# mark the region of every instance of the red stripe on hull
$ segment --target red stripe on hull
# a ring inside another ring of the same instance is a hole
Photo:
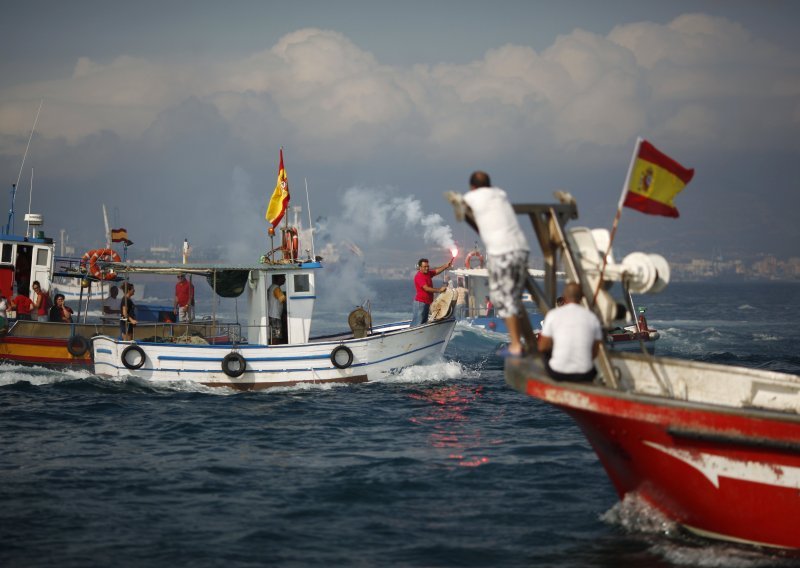
[[[800,533],[794,523],[800,516],[800,425],[797,420],[768,419],[763,413],[743,411],[739,413],[670,401],[660,403],[624,395],[610,396],[528,380],[527,394],[553,403],[575,419],[599,457],[620,497],[635,491],[678,523],[728,539],[781,547],[800,548]]]

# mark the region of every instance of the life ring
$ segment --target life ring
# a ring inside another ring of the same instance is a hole
[[[97,264],[98,260],[106,262],[121,262],[121,258],[117,252],[111,249],[96,249],[85,252],[81,260],[81,266],[86,266],[88,271],[91,276],[99,280],[112,280],[116,278],[116,274],[113,270],[109,270],[104,273]]]
[[[485,263],[483,255],[477,250],[473,250],[466,256],[465,261],[465,267],[469,269],[474,268],[470,265],[473,258],[477,258],[479,262],[479,268],[484,268]]]
[[[121,355],[121,361],[126,368],[130,370],[136,370],[142,367],[147,359],[144,352],[137,344],[131,344],[124,349]],[[132,353],[138,355],[138,360],[134,359],[133,363],[128,356]]]
[[[353,353],[346,345],[339,345],[331,351],[330,358],[331,362],[337,369],[345,369],[351,366],[353,362]],[[343,354],[346,359],[342,362],[340,354]]]
[[[78,335],[73,335],[68,339],[66,347],[68,352],[75,357],[81,357],[86,354],[90,347],[89,340],[82,336]]]
[[[282,251],[284,258],[289,258],[295,261],[298,257],[299,244],[298,233],[296,228],[291,227],[283,231]]]
[[[246,369],[246,360],[240,353],[234,352],[229,352],[222,360],[221,366],[224,373],[230,377],[236,378],[242,375]]]

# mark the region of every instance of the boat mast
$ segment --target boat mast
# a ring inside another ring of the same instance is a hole
[[[104,222],[106,241],[106,248],[109,249],[111,248],[111,232],[108,220],[106,207],[105,204],[102,204],[102,207]]]

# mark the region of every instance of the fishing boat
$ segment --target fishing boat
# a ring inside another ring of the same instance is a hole
[[[588,439],[620,497],[636,495],[691,532],[705,537],[769,547],[800,549],[800,534],[794,522],[800,515],[800,377],[771,371],[652,356],[644,353],[617,353],[603,346],[596,360],[598,376],[593,382],[561,382],[550,379],[538,354],[506,361],[505,374],[507,384],[524,394],[550,403],[572,417]],[[578,215],[574,200],[564,199],[561,203],[514,205],[516,213],[529,216],[546,262],[543,288],[531,278],[527,286],[543,314],[555,306],[557,258],[568,279],[582,285],[585,305],[593,310],[606,328],[612,328],[618,315],[635,313],[627,299],[630,293],[652,293],[662,290],[669,280],[669,266],[661,256],[633,252],[617,264],[610,249],[608,231],[577,227],[567,230],[566,223]],[[626,309],[610,292],[620,287]]]
[[[114,336],[97,336],[92,341],[95,373],[102,376],[136,376],[161,385],[179,384],[186,381],[213,387],[226,387],[238,390],[254,390],[305,383],[359,383],[386,377],[403,368],[443,353],[451,337],[455,324],[451,310],[442,310],[443,318],[412,328],[409,321],[372,326],[372,312],[360,306],[349,314],[341,332],[312,337],[313,310],[318,291],[316,276],[323,267],[320,259],[310,254],[305,258],[298,257],[300,230],[287,226],[282,230],[281,245],[263,255],[258,262],[250,265],[209,265],[187,264],[167,266],[138,265],[133,263],[109,263],[109,267],[119,274],[149,273],[166,275],[189,274],[206,279],[216,296],[230,297],[246,296],[249,305],[245,321],[221,322],[214,313],[200,328],[193,323],[172,324],[163,335],[146,336],[137,330],[133,341],[124,341]],[[285,307],[279,315],[270,300],[274,285],[282,287],[285,295]],[[279,329],[274,328],[279,316],[282,320]]]
[[[73,323],[43,322],[18,319],[10,309],[0,323],[0,362],[44,366],[50,368],[92,368],[90,342],[93,335],[114,333],[119,329],[118,317],[109,319],[87,317],[92,290],[103,290],[102,286],[117,283],[121,278],[100,268],[96,262],[98,258],[119,259],[118,255],[110,249],[91,251],[82,259],[56,258],[55,253],[55,240],[45,235],[43,215],[35,213],[25,214],[26,230],[24,235],[14,234],[14,187],[12,191],[12,203],[7,224],[0,235],[0,294],[9,299],[19,294],[29,295],[33,281],[38,281],[52,300],[59,291],[56,283],[59,278],[73,281],[77,297],[71,306],[77,307]],[[171,307],[151,306],[142,310],[142,323],[153,328],[153,334],[158,332],[156,323],[172,316]]]
[[[454,268],[449,271],[450,275],[456,279],[456,287],[464,287],[466,291],[466,306],[458,319],[475,328],[500,334],[508,334],[504,318],[499,317],[491,310],[487,310],[485,301],[489,296],[489,285],[488,270],[483,266],[484,260],[477,247],[466,256],[464,268]],[[656,342],[660,337],[660,331],[649,326],[645,314],[646,308],[639,306],[637,310],[639,314],[634,322],[606,330],[606,344],[615,351],[639,351],[643,349],[651,354],[655,353]],[[541,329],[543,317],[529,292],[523,292],[523,306],[526,310],[535,334]],[[528,271],[531,278],[542,278],[546,272],[530,267]],[[479,266],[471,266],[478,262]]]

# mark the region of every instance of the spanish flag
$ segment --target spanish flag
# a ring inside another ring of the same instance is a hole
[[[129,240],[127,231],[123,227],[118,229],[111,229],[111,238],[112,242],[122,242],[129,246],[134,243]]]
[[[279,224],[283,217],[288,206],[290,198],[288,182],[287,176],[284,167],[283,156],[281,147],[279,170],[275,189],[268,204],[265,218],[271,224],[273,228]]]
[[[673,204],[673,200],[693,178],[694,170],[686,168],[654,147],[651,143],[640,138],[637,142],[637,146],[629,173],[623,205],[640,211],[644,213],[678,218],[680,214]]]

